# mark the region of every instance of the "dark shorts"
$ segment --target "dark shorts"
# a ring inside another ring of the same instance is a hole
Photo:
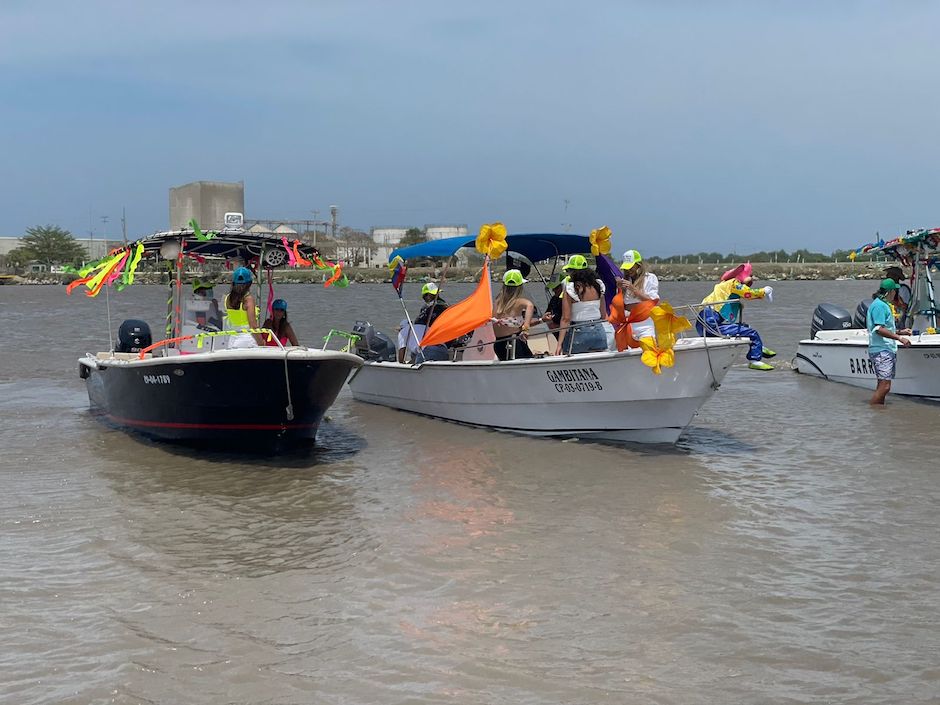
[[[869,353],[869,357],[875,372],[877,380],[893,380],[895,376],[896,366],[896,353],[888,351],[880,351],[875,353]]]

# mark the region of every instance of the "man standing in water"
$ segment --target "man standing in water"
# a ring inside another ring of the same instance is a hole
[[[900,287],[893,278],[886,278],[881,283],[880,288],[868,309],[866,325],[869,333],[869,357],[875,372],[877,384],[874,394],[870,401],[871,405],[883,405],[891,387],[891,382],[895,375],[898,343],[906,347],[911,345],[910,340],[897,333],[894,312],[886,300]],[[899,332],[904,335],[910,334],[910,330],[904,329]]]

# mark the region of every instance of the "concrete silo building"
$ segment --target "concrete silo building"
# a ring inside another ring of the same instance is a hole
[[[194,218],[201,228],[219,230],[225,226],[224,217],[225,213],[244,213],[244,183],[198,181],[171,188],[169,192],[169,201],[170,229],[179,229],[187,227],[190,220]]]

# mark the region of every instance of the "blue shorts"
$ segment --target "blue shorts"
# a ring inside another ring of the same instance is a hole
[[[889,351],[884,350],[868,354],[875,372],[875,375],[878,380],[893,380],[895,376],[896,366],[896,353]]]
[[[570,331],[563,344],[564,352],[573,354],[602,351],[608,351],[608,342],[605,329],[602,323],[598,322],[590,325],[583,325]]]

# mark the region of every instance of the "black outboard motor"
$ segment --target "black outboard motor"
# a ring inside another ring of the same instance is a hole
[[[364,321],[356,321],[353,327],[352,332],[360,337],[355,346],[356,354],[366,360],[375,361],[397,361],[396,345],[387,335],[375,330],[371,323]]]
[[[118,342],[115,352],[132,353],[136,353],[152,344],[152,338],[151,331],[148,324],[144,321],[133,319],[128,319],[121,323],[118,332]]]
[[[871,303],[871,299],[866,300],[862,300],[858,305],[856,309],[853,321],[853,328],[867,328],[867,312]]]
[[[817,306],[813,314],[810,339],[815,338],[818,331],[823,330],[842,330],[852,328],[852,318],[848,311],[838,306],[832,304],[824,303]]]

